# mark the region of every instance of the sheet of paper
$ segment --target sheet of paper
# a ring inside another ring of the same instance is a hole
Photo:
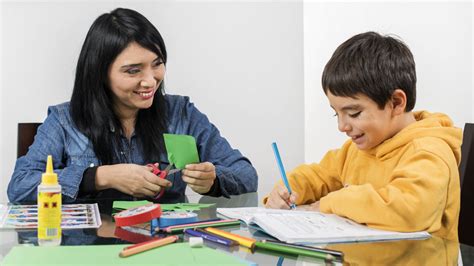
[[[188,164],[199,163],[199,158],[197,148],[196,141],[194,137],[189,135],[165,134],[163,134],[166,148],[169,162],[174,164],[177,169],[183,169]]]
[[[197,248],[191,248],[187,242],[167,245],[125,258],[120,258],[118,254],[126,245],[65,246],[53,247],[26,247],[18,246],[13,248],[4,259],[1,265],[5,266],[28,265],[36,265],[40,266],[45,265],[96,265],[100,266],[111,265],[256,265],[224,251],[215,250],[207,247]]]
[[[212,206],[214,203],[209,204],[189,203],[177,203],[173,204],[160,204],[162,211],[174,211],[178,210],[185,211],[191,211],[198,210]],[[114,201],[113,204],[113,209],[118,210],[122,210],[141,206],[152,203],[152,202],[144,200],[142,201]]]

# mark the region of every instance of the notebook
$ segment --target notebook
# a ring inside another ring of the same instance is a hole
[[[255,207],[247,207],[243,208],[217,208],[219,214],[230,218],[239,219],[250,226],[256,225],[265,232],[281,241],[292,243],[311,243],[315,244],[332,243],[358,242],[373,241],[429,238],[430,234],[424,231],[406,233],[382,230],[371,228],[357,223],[351,220],[332,214],[325,214],[320,212],[310,211],[284,210],[270,209]]]

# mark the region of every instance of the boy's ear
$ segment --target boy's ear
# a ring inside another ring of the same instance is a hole
[[[407,105],[407,99],[406,95],[403,90],[399,89],[396,89],[392,94],[391,100],[393,112],[394,115],[400,115],[404,113],[405,113],[406,103]]]

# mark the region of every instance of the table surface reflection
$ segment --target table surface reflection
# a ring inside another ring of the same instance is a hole
[[[459,254],[461,254],[463,265],[474,265],[474,247],[464,245],[437,237],[432,237],[424,240],[409,240],[382,242],[375,242],[332,244],[325,247],[344,252],[344,264],[351,265],[460,265]],[[132,243],[126,239],[117,238],[115,225],[111,216],[113,201],[102,200],[98,201],[101,214],[102,226],[98,229],[63,230],[61,245],[90,245],[121,244]],[[295,256],[257,251],[253,254],[249,249],[242,247],[235,247],[231,248],[215,244],[206,243],[207,246],[225,251],[260,265],[316,265],[327,264],[327,262],[303,256]],[[210,207],[197,211],[200,220],[216,218],[216,208],[249,207],[261,205],[257,193],[249,193],[243,195],[226,198],[218,198],[196,195],[187,196],[178,201],[196,203],[215,203]],[[1,230],[0,235],[0,262],[14,245],[37,245],[37,235],[36,231]],[[231,232],[258,239],[273,239],[272,237],[243,225],[225,228]]]

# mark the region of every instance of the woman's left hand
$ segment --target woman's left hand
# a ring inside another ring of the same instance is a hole
[[[215,167],[212,163],[208,162],[193,164],[188,164],[182,172],[182,177],[183,181],[187,183],[193,191],[198,192],[196,193],[203,194],[209,192],[216,178],[216,174]]]

